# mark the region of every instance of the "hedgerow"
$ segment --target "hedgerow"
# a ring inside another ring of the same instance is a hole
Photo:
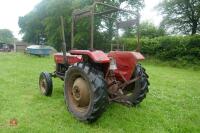
[[[147,56],[151,56],[164,60],[187,61],[195,64],[200,62],[200,35],[195,35],[193,36],[168,36],[153,38],[152,39],[146,38],[142,38],[141,41],[141,52]],[[136,49],[137,45],[137,40],[134,38],[122,38],[117,42],[124,45],[126,50],[130,50],[131,51]]]

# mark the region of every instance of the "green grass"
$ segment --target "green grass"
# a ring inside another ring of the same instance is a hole
[[[19,132],[25,133],[30,132],[38,133],[61,132],[79,133],[92,132],[103,133],[112,132],[116,133],[121,132],[131,132],[160,133],[164,132],[177,133],[190,133],[188,132],[196,133],[200,132],[200,71],[195,71],[191,70],[174,68],[167,66],[156,64],[151,64],[147,62],[143,63],[143,64],[150,76],[150,91],[146,99],[142,103],[141,105],[136,108],[131,108],[114,103],[109,106],[106,111],[98,121],[92,124],[85,124],[74,119],[66,109],[64,102],[63,91],[63,82],[58,79],[54,79],[54,88],[52,98],[41,96],[38,87],[38,79],[40,72],[44,71],[51,72],[54,70],[54,63],[52,57],[41,58],[37,57],[20,54],[8,54],[0,53],[0,129],[0,133]],[[9,125],[9,121],[14,118],[18,120],[18,125],[13,127]]]

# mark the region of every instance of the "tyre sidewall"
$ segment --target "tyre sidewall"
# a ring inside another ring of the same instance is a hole
[[[133,105],[137,105],[142,102],[144,98],[145,98],[148,91],[148,87],[149,83],[148,81],[148,77],[145,73],[145,72],[140,64],[137,64],[133,78],[140,77],[140,79],[138,79],[133,85],[135,86],[131,86],[135,88],[132,91],[132,95],[130,97],[130,101]]]
[[[71,67],[69,71],[66,72],[65,81],[64,88],[65,102],[66,102],[68,106],[68,110],[76,117],[78,117],[79,120],[81,120],[85,121],[87,119],[85,119],[86,117],[91,115],[92,111],[92,108],[94,104],[92,99],[94,99],[94,95],[91,89],[93,88],[91,87],[94,87],[87,75],[81,68],[74,66],[72,67]],[[67,96],[70,95],[68,90],[68,84],[69,86],[68,82],[67,82],[74,72],[79,73],[82,78],[88,83],[90,90],[89,88],[90,94],[90,101],[87,111],[83,113],[79,112],[76,111],[71,103],[71,99]]]
[[[39,84],[40,90],[42,95],[49,96],[53,95],[52,94],[52,87],[53,89],[52,79],[49,73],[45,72],[42,72],[40,75],[39,80]],[[41,80],[43,80],[44,79],[47,85],[44,92],[42,92],[40,85]]]

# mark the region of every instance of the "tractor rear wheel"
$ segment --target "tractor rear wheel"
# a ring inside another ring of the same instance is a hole
[[[69,111],[78,119],[82,121],[88,122],[92,122],[96,120],[105,110],[106,106],[108,103],[108,98],[106,88],[107,86],[100,71],[97,70],[90,65],[85,63],[78,63],[69,68],[65,75],[64,89],[65,101]]]
[[[50,74],[46,72],[42,72],[40,75],[39,80],[39,84],[40,90],[42,94],[43,95],[47,96],[51,96],[52,94],[52,90],[53,86],[52,82],[52,78]]]
[[[127,89],[132,93],[128,96],[128,100],[131,104],[136,106],[137,105],[142,102],[145,97],[146,99],[146,95],[149,91],[148,86],[150,85],[148,79],[149,77],[145,71],[145,70],[139,63],[136,67],[136,69],[134,74],[132,78],[140,77],[137,81],[127,87]]]

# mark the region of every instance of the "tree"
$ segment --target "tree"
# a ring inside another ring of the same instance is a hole
[[[0,29],[0,41],[1,43],[12,44],[14,40],[14,37],[11,31],[7,29]]]
[[[50,45],[54,47],[58,50],[60,51],[61,49],[62,42],[61,31],[60,16],[64,16],[66,23],[66,35],[67,45],[69,42],[70,28],[71,24],[68,23],[71,19],[72,1],[68,0],[42,0],[30,13],[24,16],[19,18],[19,22],[18,23],[21,30],[20,32],[23,34],[23,40],[27,42],[38,44],[39,44],[40,38],[45,38],[47,42],[47,45]]]
[[[164,16],[164,19],[162,23],[167,27],[165,28],[171,27],[173,30],[173,32],[178,33],[176,32],[187,34],[197,34],[195,33],[200,32],[200,0],[164,0],[163,2],[158,5],[158,8]]]
[[[143,37],[153,38],[166,35],[166,33],[164,29],[160,26],[161,27],[156,27],[153,23],[146,21],[145,21],[141,23],[140,26],[140,36]],[[135,36],[137,31],[137,27],[136,27],[132,29],[127,29],[124,34],[124,37],[131,37]]]

